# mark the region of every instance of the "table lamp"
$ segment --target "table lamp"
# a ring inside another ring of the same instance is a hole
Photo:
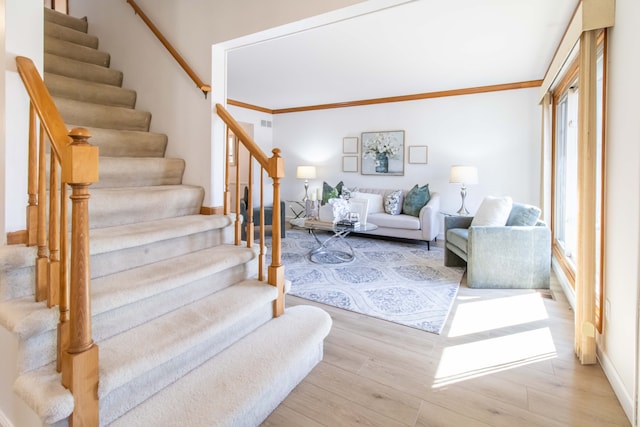
[[[466,188],[467,184],[478,184],[478,177],[477,168],[473,166],[465,166],[455,165],[451,167],[450,176],[450,183],[461,183],[461,192],[460,192],[462,201],[460,209],[457,212],[458,215],[468,215],[469,211],[465,208]]]
[[[316,179],[316,166],[298,166],[296,173],[296,178],[300,179],[304,179],[305,195],[303,201],[309,200],[308,193],[308,186],[309,188],[308,179]]]

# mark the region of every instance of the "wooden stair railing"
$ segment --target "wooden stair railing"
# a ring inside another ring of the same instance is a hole
[[[211,86],[204,83],[187,63],[184,59],[164,36],[151,20],[147,16],[137,4],[134,0],[126,0],[134,10],[134,11],[143,21],[152,32],[169,52],[182,68],[189,76],[196,85],[203,93],[206,99],[208,93],[211,91]]]
[[[268,157],[221,104],[216,104],[217,115],[225,122],[228,132],[232,132],[238,140],[249,152],[248,167],[248,193],[247,210],[248,220],[245,226],[247,247],[251,247],[253,243],[254,233],[252,201],[253,171],[253,161],[256,160],[260,166],[260,205],[259,216],[260,232],[259,279],[264,281],[264,269],[266,261],[265,247],[264,182],[265,172],[273,181],[272,219],[271,224],[272,248],[271,262],[267,270],[267,282],[278,289],[278,296],[274,304],[274,317],[280,316],[284,311],[284,267],[281,262],[281,215],[285,214],[281,211],[280,180],[284,175],[284,159],[280,157],[280,149],[272,149],[273,157]],[[240,170],[243,166],[236,160],[235,191],[235,245],[240,244],[241,225],[240,214]],[[229,172],[229,156],[227,151],[225,165],[225,180],[224,213],[229,216],[231,198]],[[225,146],[229,149],[228,134]]]
[[[57,364],[62,384],[70,390],[74,398],[74,411],[69,419],[69,426],[99,426],[97,389],[98,385],[98,347],[93,341],[91,333],[90,267],[88,210],[89,202],[89,186],[98,180],[98,148],[90,145],[87,141],[90,135],[86,129],[76,128],[68,132],[56,106],[33,62],[27,57],[16,57],[17,68],[30,99],[27,227],[28,245],[38,245],[36,264],[36,301],[47,300],[48,306],[59,305],[60,314],[58,327]],[[67,186],[71,186],[71,244],[67,244]],[[46,139],[50,148],[49,187],[47,192]],[[47,203],[50,207],[48,218],[46,210]],[[70,256],[66,255],[68,245],[70,249]]]

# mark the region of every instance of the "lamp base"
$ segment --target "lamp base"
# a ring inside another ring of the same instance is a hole
[[[460,209],[456,212],[458,214],[456,215],[464,216],[468,216],[470,212],[466,209],[465,204],[466,192],[466,188],[464,184],[462,184],[461,190],[460,195],[461,193],[461,198],[462,200]]]
[[[462,216],[467,216],[469,215],[469,211],[466,209],[464,205],[462,205],[458,211],[457,210],[456,214]]]

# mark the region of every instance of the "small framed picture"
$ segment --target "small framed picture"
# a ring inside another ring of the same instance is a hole
[[[343,172],[358,172],[358,156],[343,156],[342,161],[342,168]]]
[[[346,137],[344,138],[343,139],[343,153],[346,154],[357,154],[358,152],[358,137]]]
[[[408,163],[413,164],[428,164],[428,146],[408,146]]]

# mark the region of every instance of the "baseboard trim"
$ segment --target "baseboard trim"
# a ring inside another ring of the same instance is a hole
[[[597,348],[597,356],[600,364],[611,386],[632,426],[636,426],[636,420],[634,420],[634,404],[633,397],[628,394],[621,379],[607,355],[601,351],[600,345]]]
[[[10,245],[23,244],[27,244],[28,235],[26,230],[19,230],[21,231],[9,232],[7,234],[7,244]]]
[[[211,207],[202,206],[200,210],[200,214],[204,215],[208,215],[223,214],[224,210],[223,206]]]

